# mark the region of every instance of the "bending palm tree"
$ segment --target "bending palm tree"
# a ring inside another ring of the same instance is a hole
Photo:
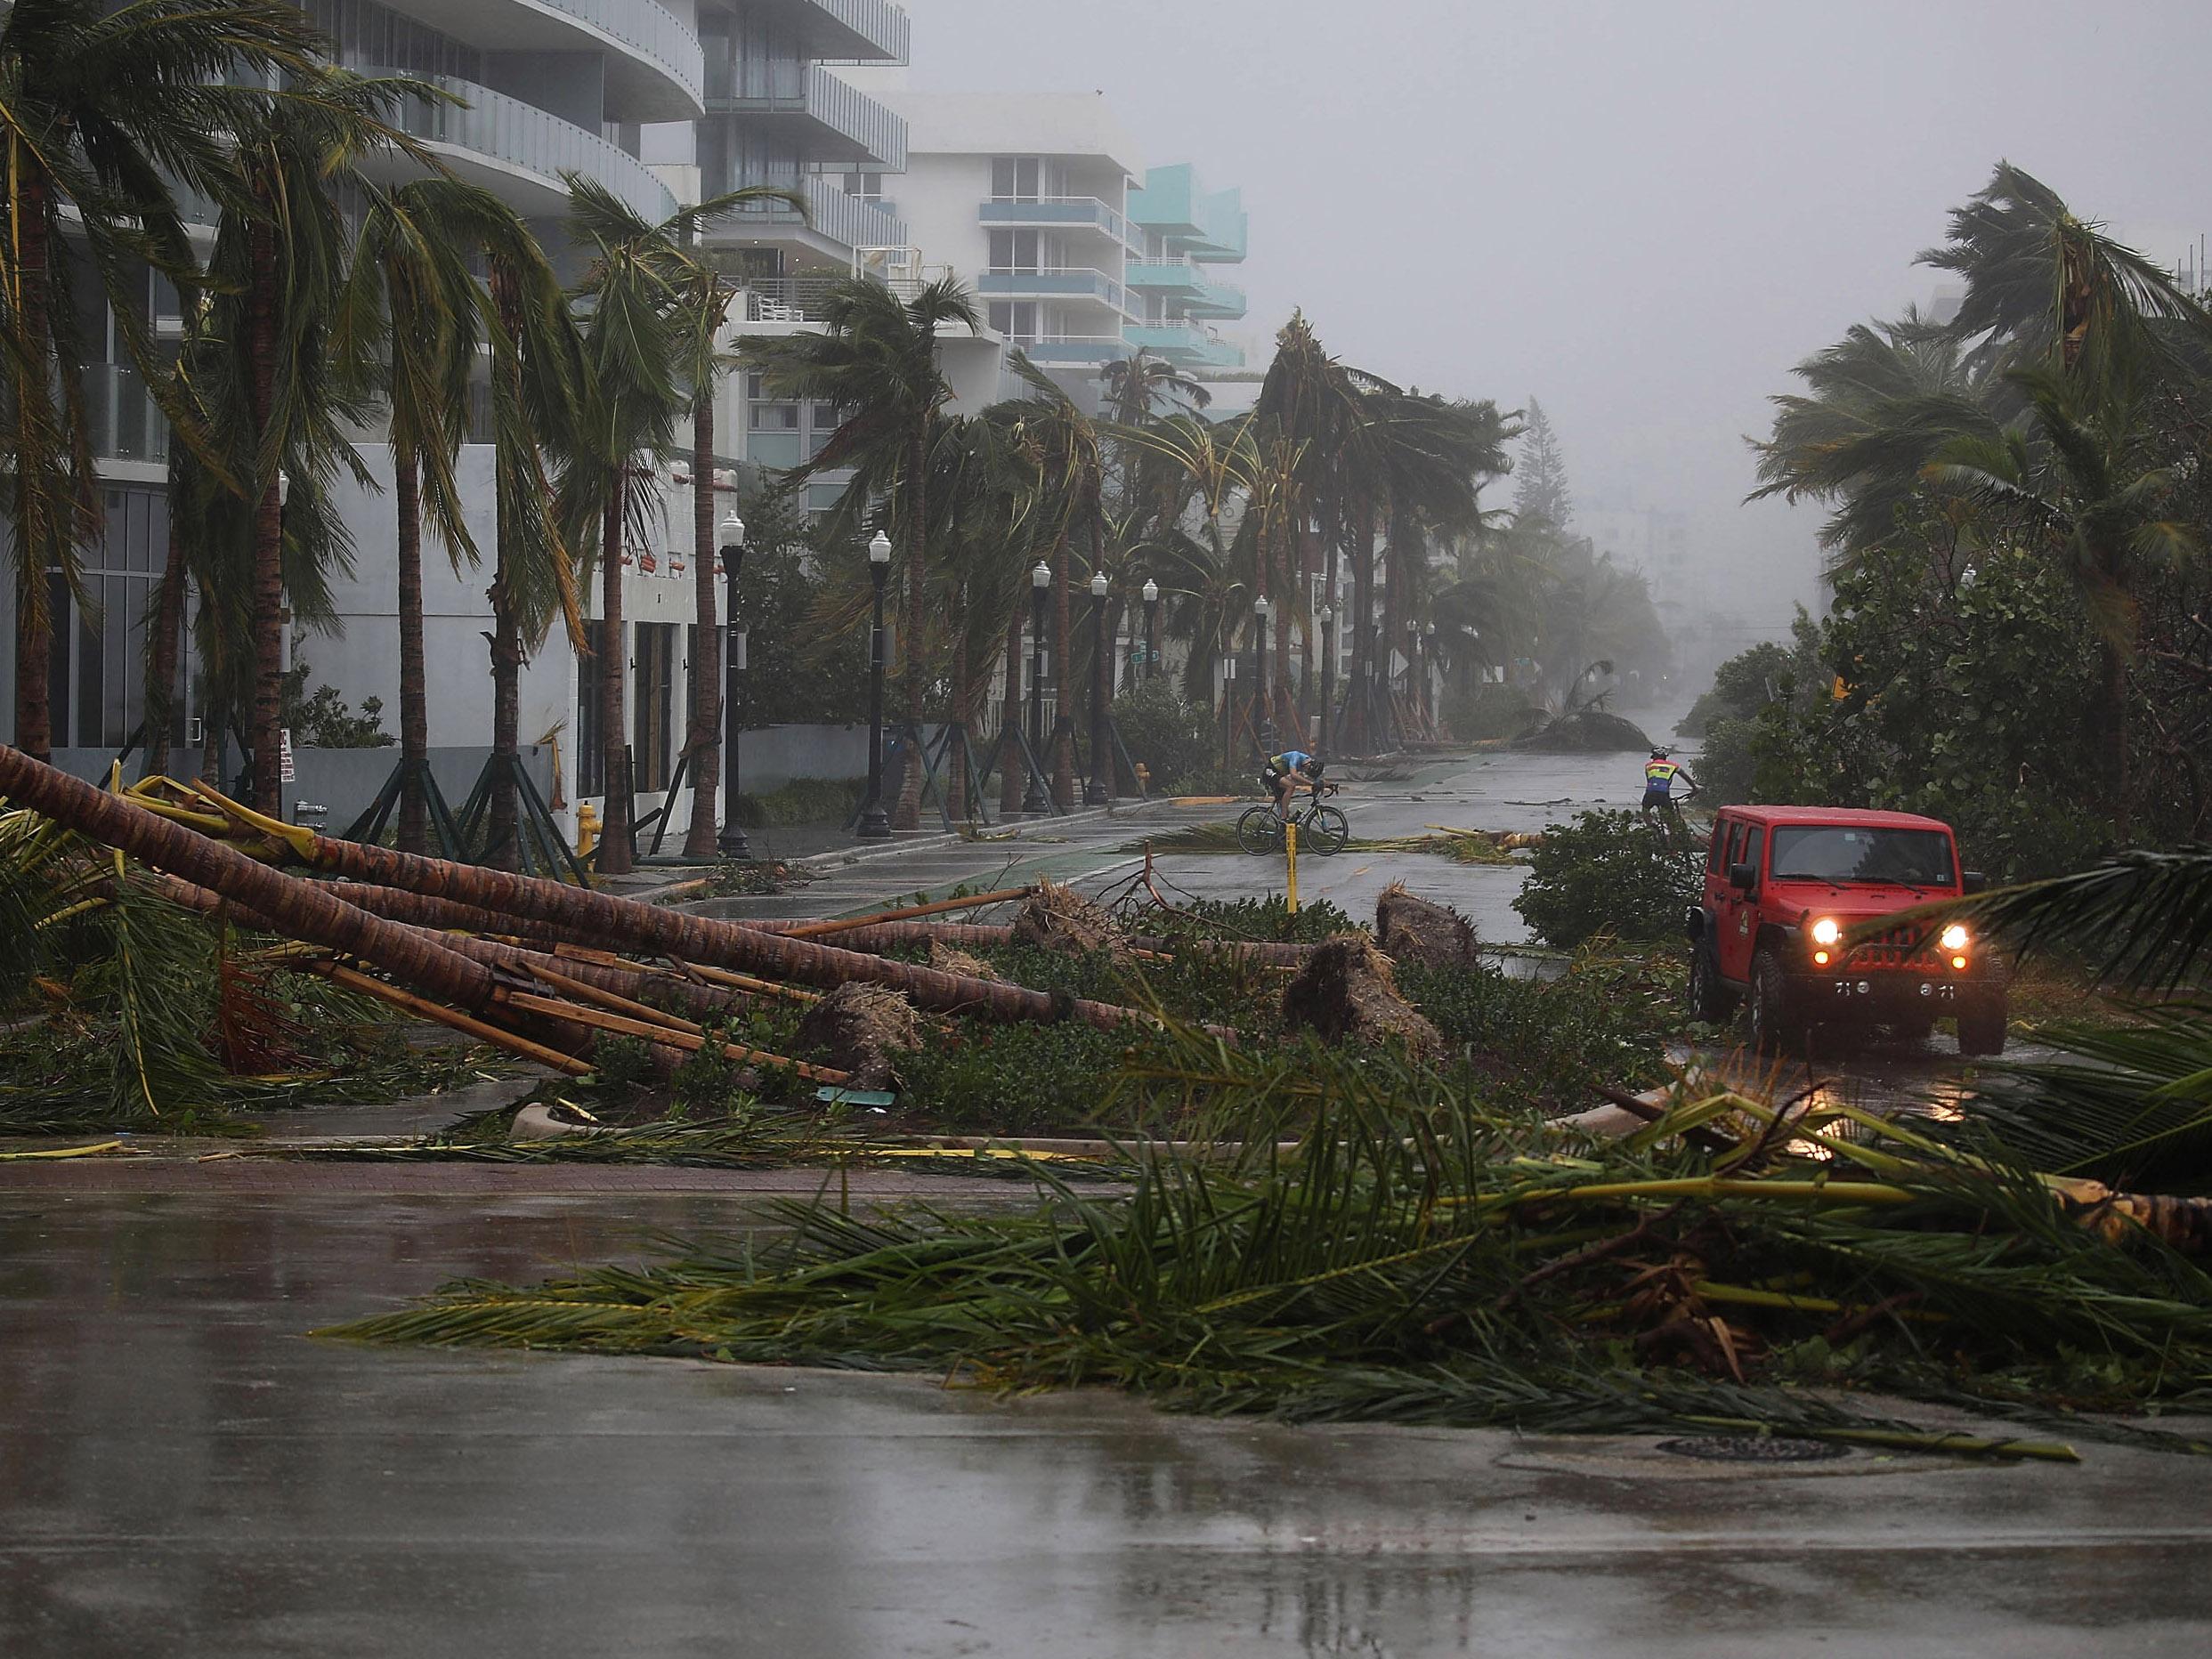
[[[25,0],[0,20],[0,402],[5,404],[10,465],[7,496],[16,591],[16,742],[40,758],[51,752],[49,571],[76,583],[79,550],[99,538],[104,525],[84,380],[87,347],[77,325],[78,296],[95,287],[105,295],[126,352],[182,441],[212,457],[208,439],[174,385],[145,315],[145,260],[189,295],[200,287],[196,260],[166,179],[207,193],[233,192],[231,142],[269,102],[268,92],[223,84],[225,76],[316,77],[318,36],[296,7],[266,0],[165,0],[118,9],[100,0]]]
[[[927,654],[926,590],[928,460],[933,426],[952,393],[936,357],[938,329],[949,325],[978,326],[971,298],[952,279],[935,280],[904,301],[879,283],[857,276],[836,286],[823,306],[823,331],[749,344],[745,357],[762,369],[770,394],[831,403],[851,412],[818,454],[793,472],[798,479],[849,467],[855,473],[833,521],[847,530],[863,521],[872,500],[887,498],[893,521],[904,530],[907,616],[902,651],[909,746],[894,826],[918,829],[922,774],[919,750],[924,712]]]

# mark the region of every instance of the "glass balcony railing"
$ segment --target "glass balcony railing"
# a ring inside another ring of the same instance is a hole
[[[1130,233],[1126,221],[1119,212],[1098,198],[1061,196],[1025,198],[993,198],[979,205],[979,222],[985,226],[1094,229],[1117,243],[1125,243]]]
[[[167,458],[169,433],[166,419],[154,402],[136,368],[127,365],[97,364],[85,367],[84,379],[87,418],[93,451],[97,457],[158,463]]]
[[[697,35],[675,14],[655,0],[544,0],[545,4],[628,45],[659,66],[696,101],[703,101],[705,71],[703,46]]]
[[[1062,299],[1092,299],[1117,312],[1126,311],[1123,286],[1104,272],[1088,269],[1028,271],[993,266],[978,279],[977,292],[987,298]]]
[[[720,74],[709,76],[709,107],[717,112],[802,118],[812,123],[830,143],[809,146],[824,158],[864,161],[891,172],[904,171],[907,159],[907,128],[904,120],[881,103],[839,78],[819,64],[808,64],[802,82],[775,90],[757,90],[742,85],[726,85]],[[841,157],[829,153],[842,149]]]
[[[1009,336],[1009,344],[1020,348],[1033,361],[1042,367],[1098,365],[1120,360],[1127,354],[1127,345],[1121,336]]]
[[[480,84],[447,77],[424,77],[466,101],[457,104],[407,101],[394,117],[394,124],[419,140],[466,152],[537,175],[551,190],[565,193],[559,174],[571,170],[595,179],[649,221],[657,223],[676,211],[674,198],[644,163],[594,133]],[[391,75],[398,70],[363,69],[364,75]]]
[[[895,214],[875,202],[853,197],[824,182],[819,176],[809,174],[796,181],[810,208],[806,225],[819,237],[847,248],[904,247],[909,241],[907,227]],[[782,203],[741,206],[709,231],[709,244],[725,236],[755,237],[765,228],[798,230],[801,216]]]

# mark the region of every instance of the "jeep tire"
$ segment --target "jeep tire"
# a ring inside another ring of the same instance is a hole
[[[1960,1054],[1969,1057],[1988,1057],[2002,1055],[2007,1038],[2008,1000],[2002,991],[1973,1000],[1962,1008],[1956,1021]]]
[[[1779,955],[1770,946],[1759,949],[1752,964],[1748,999],[1752,1044],[1755,1050],[1785,1055],[1803,1046],[1804,1027],[1788,1019],[1787,978]]]
[[[1694,1020],[1716,1026],[1724,1024],[1736,1011],[1738,996],[1722,983],[1715,954],[1709,943],[1701,942],[1691,947],[1688,993],[1689,1014]]]

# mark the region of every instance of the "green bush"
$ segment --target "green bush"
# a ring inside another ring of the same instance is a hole
[[[1513,906],[1542,940],[1559,948],[1576,948],[1602,934],[1633,942],[1659,942],[1680,936],[1684,911],[1699,893],[1702,878],[1697,862],[1670,850],[1661,833],[1635,812],[1583,812],[1570,826],[1551,826],[1530,856],[1529,875]]]
[[[1170,679],[1161,675],[1118,698],[1113,706],[1114,717],[1131,761],[1147,767],[1153,792],[1188,792],[1215,767],[1219,739],[1211,716],[1187,702]]]
[[[1664,1080],[1665,1044],[1681,1028],[1681,965],[1678,957],[1650,959],[1580,959],[1560,978],[1513,977],[1487,967],[1433,969],[1401,963],[1395,973],[1401,991],[1436,1024],[1462,1062],[1483,1078],[1478,1088],[1504,1104],[1537,1106],[1547,1113],[1576,1112],[1596,1103],[1599,1088],[1636,1088]]]
[[[739,794],[736,816],[740,824],[751,829],[845,821],[855,816],[867,790],[865,778],[844,780],[798,778],[765,795]]]

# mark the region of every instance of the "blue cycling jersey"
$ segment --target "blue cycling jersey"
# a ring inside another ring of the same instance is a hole
[[[1273,757],[1267,764],[1269,769],[1286,773],[1297,770],[1312,757],[1305,752],[1293,749]]]

